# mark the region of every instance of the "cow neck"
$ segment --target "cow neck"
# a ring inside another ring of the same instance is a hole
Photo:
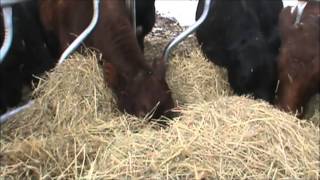
[[[111,45],[113,46],[112,51],[114,51],[110,53],[110,59],[108,59],[116,68],[121,74],[127,77],[132,78],[141,73],[142,72],[151,72],[151,67],[147,64],[143,54],[138,45],[136,38],[133,33],[132,31],[125,32],[121,33],[121,31],[116,31],[114,35],[111,39]]]
[[[130,20],[127,15],[125,7],[123,8],[118,8],[118,6],[113,6],[113,8],[106,7],[106,11],[102,11],[100,22],[98,23],[96,35],[97,35],[97,39],[96,43],[99,49],[103,49],[103,53],[104,59],[113,65],[119,73],[126,77],[131,78],[135,77],[142,72],[148,73],[152,71],[151,67],[146,61],[137,41],[136,36],[131,25]],[[105,37],[104,41],[100,40]]]

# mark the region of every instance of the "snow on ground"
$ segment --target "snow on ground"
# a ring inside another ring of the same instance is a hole
[[[182,26],[188,26],[195,22],[195,14],[198,1],[190,0],[156,0],[155,4],[156,8],[157,11],[164,16],[168,17],[172,17],[176,19],[180,24]],[[298,0],[283,0],[284,6],[292,6],[296,5],[297,1]]]

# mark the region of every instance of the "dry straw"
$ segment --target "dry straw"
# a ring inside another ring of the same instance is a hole
[[[155,179],[219,179],[319,179],[319,128],[307,121],[297,119],[293,116],[279,111],[264,102],[255,101],[245,97],[232,96],[226,80],[225,71],[220,69],[205,61],[197,50],[189,58],[177,57],[172,60],[168,74],[168,81],[179,106],[180,116],[171,121],[170,126],[166,128],[161,128],[145,119],[140,119],[118,112],[115,105],[111,92],[105,87],[95,53],[89,53],[85,56],[76,55],[64,64],[57,68],[41,81],[35,92],[36,102],[34,106],[1,127],[1,145],[0,160],[1,164],[0,177],[7,179],[22,179],[26,178],[45,179]]]

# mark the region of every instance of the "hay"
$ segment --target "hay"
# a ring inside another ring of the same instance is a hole
[[[203,60],[202,55],[197,51],[191,54],[191,58],[176,57],[172,62],[168,74],[168,80],[174,95],[180,106],[181,116],[171,121],[170,126],[164,129],[143,119],[120,113],[116,108],[111,92],[105,88],[99,67],[96,61],[97,57],[93,52],[86,56],[76,55],[48,75],[40,84],[35,93],[37,98],[34,106],[1,127],[0,177],[7,179],[33,178],[50,179],[121,179],[125,178],[142,179],[186,179],[216,178],[229,179],[260,179],[283,178],[296,179],[300,178],[311,179],[319,179],[319,129],[310,122],[297,120],[295,117],[277,110],[263,102],[255,101],[245,97],[229,96],[231,92],[226,82],[224,71]]]
[[[232,93],[227,80],[227,73],[225,69],[219,68],[206,60],[202,56],[201,52],[198,49],[190,53],[191,58],[182,56],[175,56],[171,61],[169,67],[169,72],[167,73],[168,79],[168,83],[172,91],[174,99],[180,104],[201,102],[211,100],[223,96],[231,95]]]

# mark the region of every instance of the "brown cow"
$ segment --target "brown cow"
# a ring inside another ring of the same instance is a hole
[[[169,111],[174,105],[169,88],[165,80],[165,65],[163,60],[154,61],[152,65],[148,64],[139,46],[130,21],[129,14],[126,9],[124,0],[101,0],[100,5],[100,13],[98,23],[94,30],[85,42],[88,47],[92,47],[99,50],[102,54],[103,64],[103,70],[107,84],[112,89],[116,96],[119,109],[128,113],[139,116],[144,116],[157,106],[156,110],[153,117],[157,117]],[[86,28],[90,21],[92,16],[92,0],[40,0],[40,14],[45,30],[50,36],[54,35],[58,37],[61,49],[60,54],[74,38],[74,34],[79,34]]]
[[[288,7],[283,10],[280,16],[280,29],[282,41],[282,45],[280,52],[278,64],[279,80],[278,96],[276,104],[278,106],[283,110],[297,112],[298,117],[303,117],[303,110],[310,97],[319,91],[320,77],[320,2],[312,1],[308,1],[306,5],[300,1],[300,8],[292,9]]]

